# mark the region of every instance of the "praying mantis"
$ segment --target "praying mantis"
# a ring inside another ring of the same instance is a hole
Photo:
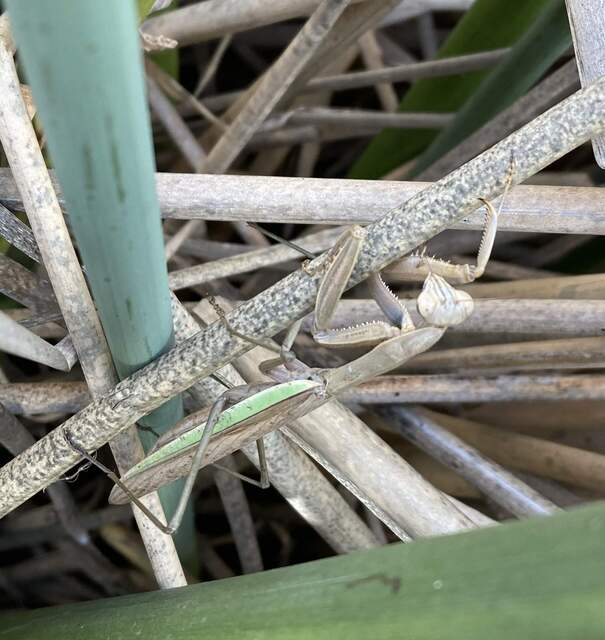
[[[499,214],[487,200],[481,200],[486,210],[486,222],[478,252],[476,265],[455,265],[419,254],[407,256],[397,263],[398,276],[413,280],[425,280],[417,302],[417,310],[426,324],[417,328],[406,308],[388,288],[378,273],[371,275],[368,280],[372,294],[389,322],[375,322],[342,329],[331,329],[330,324],[337,305],[345,289],[362,247],[365,234],[363,227],[355,225],[343,234],[328,253],[317,294],[312,335],[318,343],[328,346],[373,346],[372,350],[349,363],[333,369],[315,370],[297,361],[291,348],[301,324],[300,320],[290,328],[281,347],[279,360],[266,362],[264,369],[273,372],[274,379],[283,379],[276,384],[248,385],[229,389],[206,411],[193,414],[160,439],[147,457],[128,471],[121,479],[91,457],[72,440],[69,444],[92,463],[104,470],[116,484],[110,496],[110,502],[118,504],[132,500],[164,533],[171,534],[178,529],[198,472],[202,466],[212,436],[225,438],[256,425],[255,436],[285,426],[288,422],[317,408],[346,389],[394,369],[413,357],[431,348],[449,327],[463,322],[474,311],[471,295],[453,287],[448,281],[459,283],[471,282],[483,274],[493,248]],[[183,475],[188,477],[176,511],[167,526],[148,511],[138,498]],[[261,476],[260,486],[267,486],[266,469],[260,447]],[[228,402],[236,404],[223,411]],[[228,329],[232,330],[224,317]]]

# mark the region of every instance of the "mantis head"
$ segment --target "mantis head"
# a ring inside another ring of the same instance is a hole
[[[441,276],[431,273],[425,280],[422,291],[417,300],[417,308],[420,315],[431,325],[439,327],[447,327],[462,323],[472,314],[474,307],[472,298],[468,293],[455,289]]]

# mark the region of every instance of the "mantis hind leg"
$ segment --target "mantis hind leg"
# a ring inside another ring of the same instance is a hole
[[[127,495],[130,500],[159,530],[168,535],[173,533],[171,525],[167,525],[162,521],[150,510],[133,494],[125,483],[111,470],[92,456],[82,447],[77,443],[70,432],[64,428],[64,436],[69,445],[93,466],[94,466],[104,473]]]
[[[213,466],[237,478],[242,481],[262,489],[270,488],[270,482],[264,440],[264,438],[261,438],[256,441],[257,452],[259,461],[260,479],[256,480],[218,463],[213,463]]]
[[[217,422],[227,402],[239,401],[255,393],[258,389],[258,385],[251,384],[234,387],[225,391],[213,404],[209,414],[201,437],[197,445],[190,469],[186,479],[184,488],[177,507],[168,526],[169,532],[174,533],[180,525],[183,515],[192,492],[196,477],[200,470],[211,437]],[[263,454],[261,459],[259,448],[259,461],[261,461],[261,480],[257,481],[242,475],[221,465],[213,464],[218,468],[243,480],[262,488],[268,487],[268,476],[264,446],[257,441],[257,447],[262,447]]]
[[[219,417],[228,401],[238,401],[256,392],[258,385],[243,385],[226,390],[215,402],[212,406],[201,437],[198,443],[186,481],[177,506],[169,523],[165,524],[142,503],[122,480],[111,470],[86,452],[84,448],[77,443],[69,431],[64,430],[65,438],[69,445],[92,465],[98,468],[110,478],[157,528],[167,535],[171,535],[177,531],[180,525],[198,474],[211,437]],[[261,488],[267,488],[269,484],[268,472],[264,444],[261,437],[257,442],[261,475],[260,480],[254,480],[218,464],[213,465],[222,470],[243,480]]]

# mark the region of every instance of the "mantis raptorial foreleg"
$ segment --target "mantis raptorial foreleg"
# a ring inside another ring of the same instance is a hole
[[[316,304],[313,337],[319,343],[326,346],[353,346],[374,345],[402,334],[407,334],[415,331],[415,326],[407,309],[389,289],[377,272],[367,279],[370,292],[390,323],[376,322],[335,330],[329,328],[331,317],[352,271],[362,246],[363,236],[358,227],[354,227],[339,239],[335,248],[334,258],[321,283]],[[461,323],[473,312],[472,298],[466,293],[453,288],[450,283],[470,283],[484,273],[493,248],[502,201],[512,181],[514,164],[512,160],[499,210],[495,210],[490,201],[480,198],[486,210],[486,220],[478,252],[476,265],[467,264],[457,265],[418,253],[407,256],[388,267],[386,271],[402,280],[424,280],[423,289],[417,300],[417,309],[422,318],[431,326],[446,327]]]
[[[482,276],[488,263],[494,243],[497,229],[499,211],[495,210],[492,204],[487,200],[480,198],[486,210],[486,220],[479,247],[476,265],[468,264],[453,264],[447,261],[428,256],[421,252],[415,252],[391,264],[385,269],[384,273],[401,282],[409,282],[422,281],[430,274],[436,274],[452,284],[467,284]]]

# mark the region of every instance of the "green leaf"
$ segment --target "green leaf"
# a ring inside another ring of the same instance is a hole
[[[179,50],[178,48],[173,48],[148,54],[153,61],[163,70],[173,78],[178,81],[179,77],[179,67],[180,63]]]
[[[137,0],[137,10],[139,22],[140,24],[144,20],[151,11],[154,4],[155,0]]]
[[[563,0],[554,0],[544,10],[532,26],[516,44],[507,56],[482,83],[478,89],[458,112],[455,118],[435,139],[414,165],[411,175],[416,175],[426,168],[500,112],[524,95],[543,74],[572,44],[566,8]]]
[[[441,58],[467,54],[511,46],[524,34],[551,0],[477,0],[462,18],[441,48],[437,57]],[[439,132],[435,130],[414,130],[388,129],[375,136],[349,173],[349,178],[364,179],[378,178],[417,156],[426,149]],[[456,112],[476,90],[490,71],[485,70],[447,77],[422,79],[414,83],[401,102],[399,111]]]
[[[67,638],[74,640],[145,638],[256,640],[410,639],[417,640],[510,640],[517,637],[535,640],[602,639],[605,626],[605,545],[605,507],[599,504],[546,518],[537,518],[452,536],[421,540],[410,544],[393,544],[376,549],[256,574],[181,588],[7,615],[3,617],[2,634],[3,640]]]

